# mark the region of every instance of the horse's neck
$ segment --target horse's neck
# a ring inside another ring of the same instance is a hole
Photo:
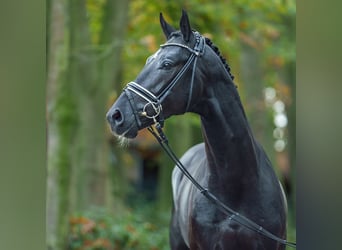
[[[231,94],[229,91],[236,91],[233,86],[229,90],[227,85],[221,84],[221,87],[213,91],[213,95],[206,103],[205,114],[201,114],[202,127],[206,149],[208,164],[211,174],[208,185],[217,186],[221,190],[223,185],[228,190],[244,190],[246,185],[252,185],[257,178],[258,174],[258,165],[256,147],[255,141],[253,137],[238,96],[236,92],[235,98],[227,98]]]

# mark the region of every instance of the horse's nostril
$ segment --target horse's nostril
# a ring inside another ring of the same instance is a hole
[[[121,119],[121,115],[120,111],[116,110],[115,110],[112,116],[113,120],[117,120]]]
[[[122,114],[120,110],[116,109],[112,114],[112,118],[113,122],[117,125],[121,125],[123,123],[124,119]]]

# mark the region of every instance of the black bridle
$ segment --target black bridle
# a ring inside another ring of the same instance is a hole
[[[164,119],[162,112],[162,106],[161,104],[168,95],[173,88],[187,71],[192,64],[192,73],[189,91],[189,96],[186,107],[185,112],[189,110],[192,98],[192,94],[195,72],[198,57],[204,54],[205,44],[205,39],[198,32],[194,32],[196,43],[193,49],[185,45],[177,43],[168,43],[161,45],[161,49],[168,46],[177,46],[186,49],[190,52],[190,55],[186,62],[170,83],[156,96],[148,90],[135,82],[130,82],[123,90],[127,97],[134,114],[137,125],[139,129],[143,128],[139,117],[145,117],[153,120],[154,123],[156,123],[158,117],[158,122],[163,126]],[[136,106],[133,96],[131,94],[132,92],[136,94],[148,102],[146,104],[144,107],[142,112],[138,112]],[[147,111],[149,106],[152,108],[152,113]]]
[[[192,97],[192,91],[197,60],[199,56],[203,55],[205,47],[205,38],[201,36],[198,32],[194,32],[196,40],[196,43],[193,49],[185,45],[177,43],[168,43],[161,45],[162,48],[168,46],[176,46],[184,48],[191,52],[190,57],[171,82],[156,96],[148,90],[135,82],[128,83],[124,90],[124,91],[128,98],[131,107],[134,113],[138,128],[142,128],[140,117],[145,117],[153,120],[153,125],[149,126],[148,129],[157,140],[163,149],[181,171],[203,195],[217,207],[220,211],[229,216],[229,220],[233,220],[243,226],[268,238],[291,247],[296,248],[296,243],[290,242],[275,235],[270,232],[246,217],[240,214],[227,206],[208,190],[199,184],[192,176],[174,153],[168,144],[168,140],[162,129],[164,120],[162,113],[162,102],[167,96],[171,90],[181,78],[193,62],[191,81],[190,86],[189,95],[185,112],[189,109]],[[147,101],[142,112],[138,112],[134,107],[136,106],[133,98],[131,94],[132,92]],[[148,112],[148,106],[152,106],[153,113]]]

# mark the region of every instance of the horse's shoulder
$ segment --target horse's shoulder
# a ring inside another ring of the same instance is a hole
[[[203,166],[205,163],[206,156],[205,152],[204,143],[200,143],[193,146],[186,151],[180,159],[180,161],[191,175],[195,178],[200,176],[197,175],[206,170],[205,166]],[[172,174],[172,178],[173,182],[179,183],[183,178],[184,176],[182,172],[176,167],[175,167]]]
[[[188,219],[190,215],[191,211],[191,198],[196,189],[190,181],[183,174],[178,167],[175,167],[172,173],[172,185],[173,197],[175,213],[174,215],[175,225],[178,225],[181,234],[183,238],[187,245],[189,244],[188,233],[189,235],[189,226]],[[189,173],[198,181],[203,181],[207,168],[204,166],[206,157],[204,143],[201,143],[193,146],[184,153],[180,160]]]
[[[206,157],[205,152],[205,147],[204,143],[200,143],[193,146],[186,151],[181,158],[181,162],[184,164],[186,162],[190,162],[194,160],[198,160],[200,158],[204,158]]]

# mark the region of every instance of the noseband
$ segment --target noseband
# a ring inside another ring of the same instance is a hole
[[[159,46],[162,48],[170,46],[175,46],[180,47],[186,49],[191,53],[189,57],[184,65],[177,74],[172,80],[157,96],[142,86],[135,82],[130,82],[123,90],[127,97],[134,114],[137,125],[139,129],[142,128],[142,124],[139,117],[145,117],[149,119],[152,119],[154,123],[158,122],[163,126],[162,103],[165,98],[169,95],[169,93],[177,83],[187,71],[191,64],[193,64],[192,69],[192,73],[189,91],[189,95],[185,111],[186,112],[189,110],[191,102],[195,72],[198,57],[203,55],[205,46],[205,38],[201,36],[198,32],[194,32],[195,37],[196,41],[195,45],[193,49],[183,44],[177,43],[166,43]],[[132,93],[136,94],[142,98],[147,102],[143,108],[142,112],[138,112]],[[148,108],[149,106],[153,109],[151,113]]]

